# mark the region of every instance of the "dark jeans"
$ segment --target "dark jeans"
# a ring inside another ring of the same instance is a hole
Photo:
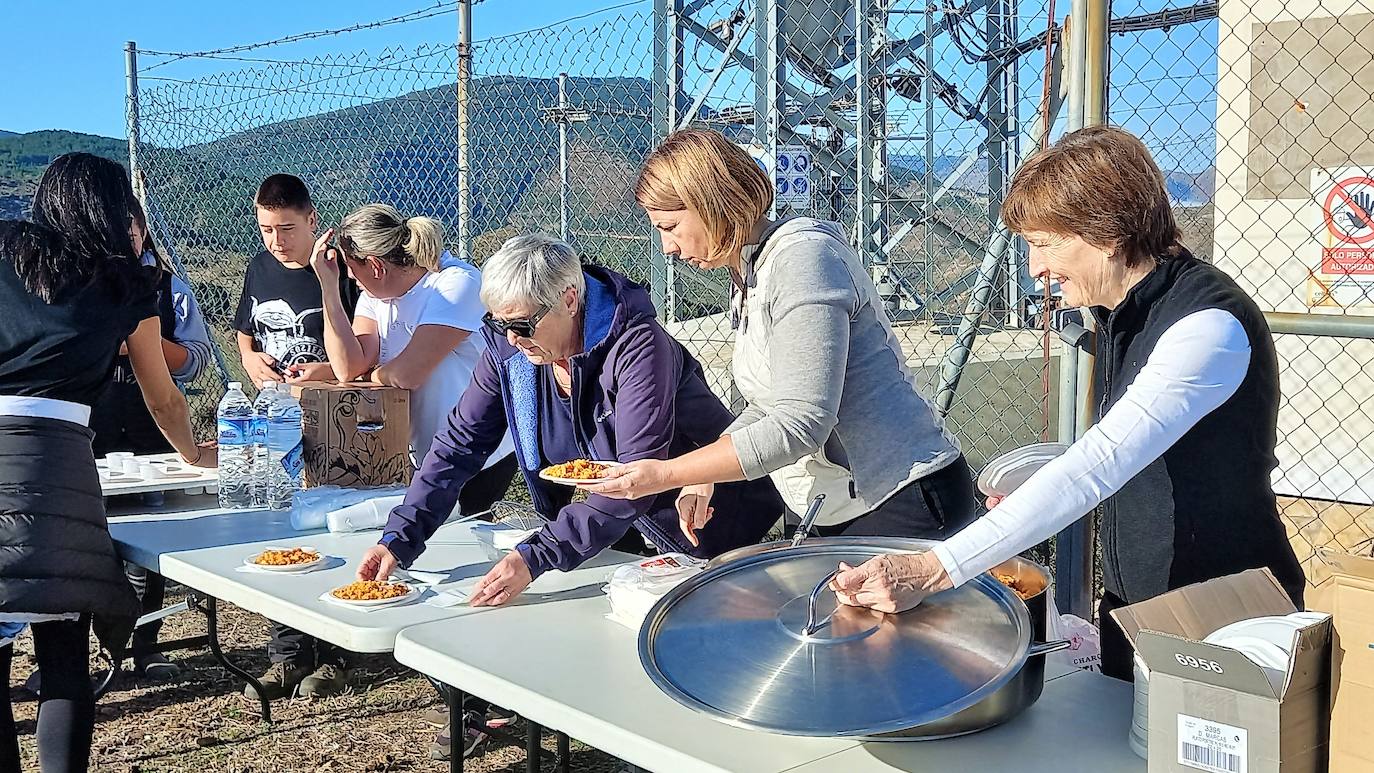
[[[345,651],[288,626],[274,623],[268,647],[269,660],[274,663],[289,661],[311,669],[329,662],[342,668],[347,666]],[[459,511],[466,514],[480,512],[488,509],[505,495],[517,471],[517,464],[514,454],[510,455],[481,471],[464,485],[459,495]]]
[[[957,459],[939,470],[909,484],[895,493],[882,504],[868,513],[845,523],[816,527],[813,532],[820,537],[852,536],[878,536],[946,539],[959,531],[975,519],[977,512],[971,470],[961,454]]]
[[[165,601],[166,581],[164,577],[157,573],[131,563],[126,562],[124,566],[126,576],[141,601],[141,614],[147,614],[161,610]],[[148,648],[156,645],[164,621],[160,620],[135,629],[132,637],[133,648]]]
[[[39,701],[37,736],[39,764],[43,773],[79,773],[88,770],[95,711],[93,687],[88,672],[88,640],[91,624],[89,616],[83,615],[79,620],[40,622],[31,625],[42,686]],[[0,771],[21,771],[17,731],[13,716],[10,692],[10,674],[13,655],[13,644],[0,649],[0,688],[3,692],[0,703]]]

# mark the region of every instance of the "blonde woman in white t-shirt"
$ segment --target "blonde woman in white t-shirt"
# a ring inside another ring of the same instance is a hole
[[[410,390],[411,450],[416,467],[423,461],[433,439],[466,388],[485,343],[477,334],[485,309],[480,300],[480,271],[445,251],[443,225],[430,217],[406,217],[390,205],[368,204],[351,213],[317,240],[311,261],[322,287],[325,323],[325,347],[336,377],[340,382],[369,378],[373,382]],[[467,484],[459,502],[462,512],[480,512],[504,494],[516,469],[508,436],[482,475]],[[339,257],[348,261],[350,274],[363,290],[351,323],[338,291]],[[329,246],[337,232],[337,248]]]

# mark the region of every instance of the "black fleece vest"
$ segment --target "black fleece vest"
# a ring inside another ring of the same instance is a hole
[[[1250,368],[1233,397],[1198,421],[1180,440],[1103,504],[1101,539],[1106,590],[1132,604],[1176,588],[1253,568],[1268,567],[1301,608],[1304,577],[1280,519],[1269,476],[1278,463],[1275,454],[1279,389],[1278,364],[1272,337],[1260,310],[1225,272],[1185,254],[1167,258],[1131,291],[1116,310],[1092,309],[1099,325],[1094,376],[1098,419],[1118,401],[1140,372],[1164,332],[1187,315],[1207,309],[1221,309],[1233,315],[1245,329],[1251,348]]]

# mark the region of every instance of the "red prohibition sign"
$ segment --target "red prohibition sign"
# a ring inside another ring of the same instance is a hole
[[[1374,188],[1374,178],[1359,176],[1345,179],[1336,183],[1326,198],[1323,208],[1323,215],[1329,232],[1338,240],[1355,244],[1362,244],[1374,241],[1374,213],[1370,213],[1354,202],[1346,188],[1364,185]],[[1337,228],[1332,215],[1333,205],[1338,198],[1352,212],[1356,215],[1363,225],[1371,230],[1368,235],[1355,237]]]

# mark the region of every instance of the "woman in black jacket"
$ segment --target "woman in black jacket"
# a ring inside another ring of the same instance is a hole
[[[185,400],[172,381],[162,352],[153,278],[139,263],[129,229],[135,200],[126,173],[117,163],[87,154],[69,154],[56,159],[42,177],[34,199],[33,222],[0,222],[0,622],[31,622],[42,685],[37,730],[39,764],[45,773],[87,770],[94,719],[94,698],[88,674],[88,638],[94,617],[98,635],[112,650],[121,650],[139,609],[110,539],[91,442],[90,412],[108,383],[121,342],[127,339],[129,356],[151,414],[174,449],[191,465],[215,466],[216,448],[196,445]],[[20,770],[20,759],[8,691],[13,645],[0,648],[0,771]]]
[[[1099,606],[1103,673],[1123,679],[1132,677],[1131,646],[1110,612],[1184,586],[1256,568],[1268,568],[1300,608],[1306,580],[1279,516],[1269,476],[1275,467],[1280,390],[1275,345],[1260,308],[1229,275],[1193,257],[1183,245],[1160,171],[1142,141],[1117,127],[1089,127],[1069,134],[1018,169],[1002,208],[1003,223],[1027,240],[1031,274],[1059,285],[1066,306],[1087,307],[1098,323],[1095,367],[1096,423],[1060,457],[1050,462],[973,525],[924,554],[880,556],[841,574],[833,584],[842,602],[892,612],[916,606],[926,595],[959,585],[1054,534],[1101,505],[1101,543],[1105,592]]]

